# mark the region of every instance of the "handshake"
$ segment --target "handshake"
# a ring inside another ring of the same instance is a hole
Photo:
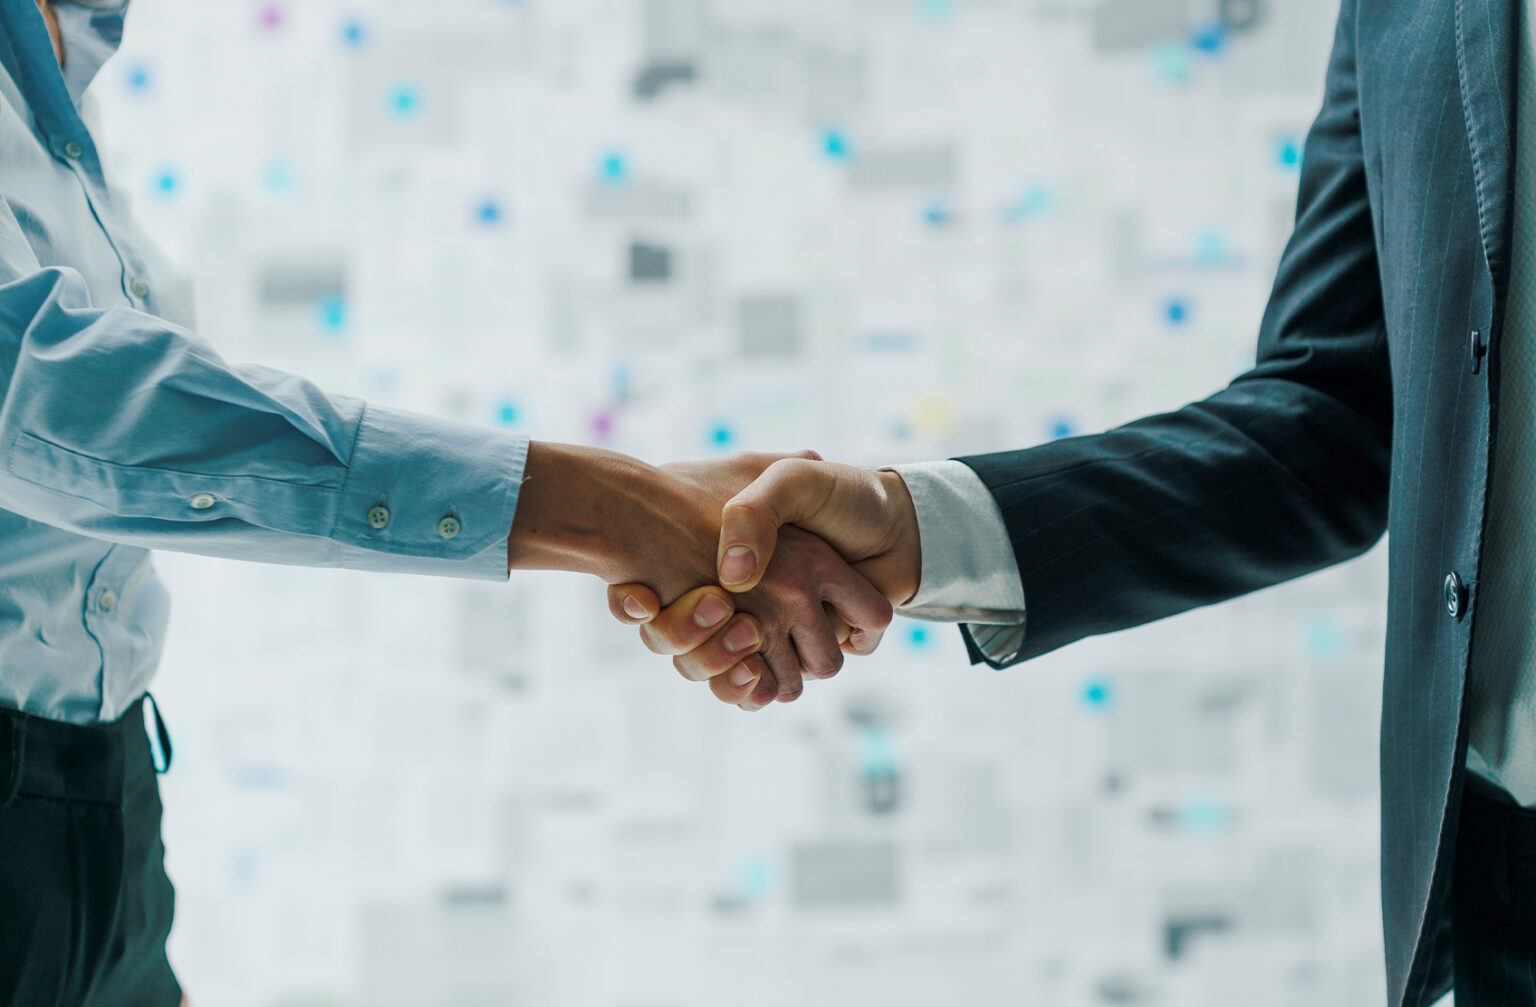
[[[653,466],[614,452],[537,441],[532,443],[508,546],[508,569],[549,569],[591,573],[608,582],[611,614],[626,624],[636,625],[650,650],[670,656],[685,679],[708,683],[717,699],[751,710],[799,697],[805,678],[829,678],[841,669],[844,654],[872,654],[891,620],[894,606],[907,602],[918,590],[922,566],[918,524],[912,498],[899,474],[825,462],[812,452],[787,455],[744,453],[713,461]]]

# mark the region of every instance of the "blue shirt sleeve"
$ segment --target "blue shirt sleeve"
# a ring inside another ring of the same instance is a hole
[[[527,438],[328,395],[295,375],[259,366],[231,365],[193,332],[128,307],[95,308],[80,275],[70,268],[40,268],[15,217],[0,201],[0,507],[76,533],[116,542],[263,562],[496,579],[507,577],[506,549],[528,450]]]

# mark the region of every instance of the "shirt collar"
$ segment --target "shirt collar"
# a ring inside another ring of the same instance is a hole
[[[78,106],[84,92],[108,58],[116,53],[121,41],[128,0],[74,0],[74,2],[56,2],[54,8],[67,53],[64,77],[73,102]]]
[[[61,73],[44,20],[34,0],[0,0],[0,31],[6,44],[0,44],[0,60],[21,89],[39,126],[51,139],[66,135],[79,136],[85,133],[78,116],[78,102],[104,62],[118,50],[129,0],[61,0],[54,5],[66,53],[67,69]]]

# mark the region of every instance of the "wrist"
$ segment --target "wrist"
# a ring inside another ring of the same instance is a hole
[[[530,446],[524,480],[508,544],[508,569],[547,569],[591,574],[609,583],[647,583],[667,604],[685,591],[713,579],[713,559],[718,533],[718,504],[706,515],[706,505],[681,482],[661,469],[625,455],[594,448],[534,441]]]
[[[616,453],[581,446],[532,441],[508,545],[508,569],[558,570],[603,576],[618,567],[627,568],[629,539],[622,534],[618,516],[624,509],[624,489],[649,475],[646,464]]]
[[[914,502],[910,491],[901,475],[896,470],[884,469],[876,473],[886,497],[885,511],[888,516],[887,543],[881,557],[882,561],[870,579],[896,607],[903,605],[916,596],[921,586],[922,572],[921,535]]]

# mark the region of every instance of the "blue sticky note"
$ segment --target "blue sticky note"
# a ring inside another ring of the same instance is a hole
[[[1219,55],[1226,46],[1228,31],[1227,26],[1218,20],[1201,23],[1192,29],[1189,36],[1190,45],[1194,50],[1208,56]]]
[[[153,79],[149,67],[141,63],[132,65],[124,75],[125,86],[131,91],[141,93],[149,90]]]
[[[1276,143],[1275,152],[1276,161],[1279,166],[1286,169],[1294,169],[1299,168],[1301,160],[1301,145],[1295,137],[1289,136],[1280,138]]]
[[[368,28],[362,20],[354,17],[346,20],[341,27],[340,34],[342,42],[350,48],[359,48],[365,44],[368,38]]]
[[[1215,229],[1206,229],[1197,236],[1195,256],[1198,263],[1202,265],[1220,265],[1228,262],[1231,258],[1229,245],[1223,233]]]
[[[1305,629],[1305,649],[1310,659],[1316,662],[1324,662],[1337,659],[1346,649],[1346,637],[1340,626],[1334,621],[1326,617],[1317,617]]]
[[[1085,705],[1092,710],[1103,711],[1110,709],[1114,705],[1115,697],[1114,682],[1108,678],[1094,678],[1084,684],[1081,694],[1082,699]]]
[[[742,894],[750,899],[760,899],[766,897],[772,890],[774,878],[773,865],[766,856],[757,855],[748,857],[742,861],[738,869],[738,885]]]
[[[512,399],[503,399],[499,404],[496,411],[496,421],[500,426],[507,427],[516,426],[520,413],[517,405]]]
[[[1173,326],[1181,326],[1188,322],[1190,315],[1190,306],[1184,299],[1175,297],[1167,300],[1164,306],[1164,315],[1167,322]]]
[[[273,194],[283,195],[292,191],[295,186],[296,178],[293,167],[285,161],[273,161],[266,166],[262,178],[264,187]]]
[[[504,214],[501,204],[493,197],[485,197],[476,206],[474,215],[477,222],[485,227],[494,227],[502,221]]]
[[[611,150],[604,153],[600,159],[598,170],[600,180],[608,184],[621,184],[627,180],[629,175],[629,167],[627,159],[623,153],[615,150]]]
[[[1185,831],[1197,834],[1208,835],[1223,831],[1229,825],[1230,817],[1228,811],[1223,805],[1213,799],[1201,798],[1190,802],[1179,810],[1179,824]]]
[[[181,182],[179,174],[173,166],[167,166],[160,169],[154,176],[152,180],[152,188],[161,198],[168,198],[174,196],[180,188]]]
[[[891,741],[888,732],[884,727],[876,725],[865,728],[861,737],[860,752],[863,775],[868,776],[888,776],[895,773],[898,767],[894,746]]]
[[[1152,55],[1154,72],[1160,79],[1172,83],[1183,83],[1188,81],[1191,71],[1189,52],[1182,46],[1166,43],[1154,48]]]
[[[347,315],[345,298],[340,294],[333,293],[319,296],[316,300],[315,307],[317,323],[322,333],[333,337],[339,335],[346,327]]]
[[[420,111],[423,101],[423,95],[417,86],[408,82],[402,82],[393,86],[389,92],[387,102],[390,112],[397,117],[406,118],[413,116]]]
[[[845,132],[837,128],[829,128],[823,131],[821,140],[822,150],[827,157],[834,160],[848,160],[851,156],[852,150],[850,141]]]

